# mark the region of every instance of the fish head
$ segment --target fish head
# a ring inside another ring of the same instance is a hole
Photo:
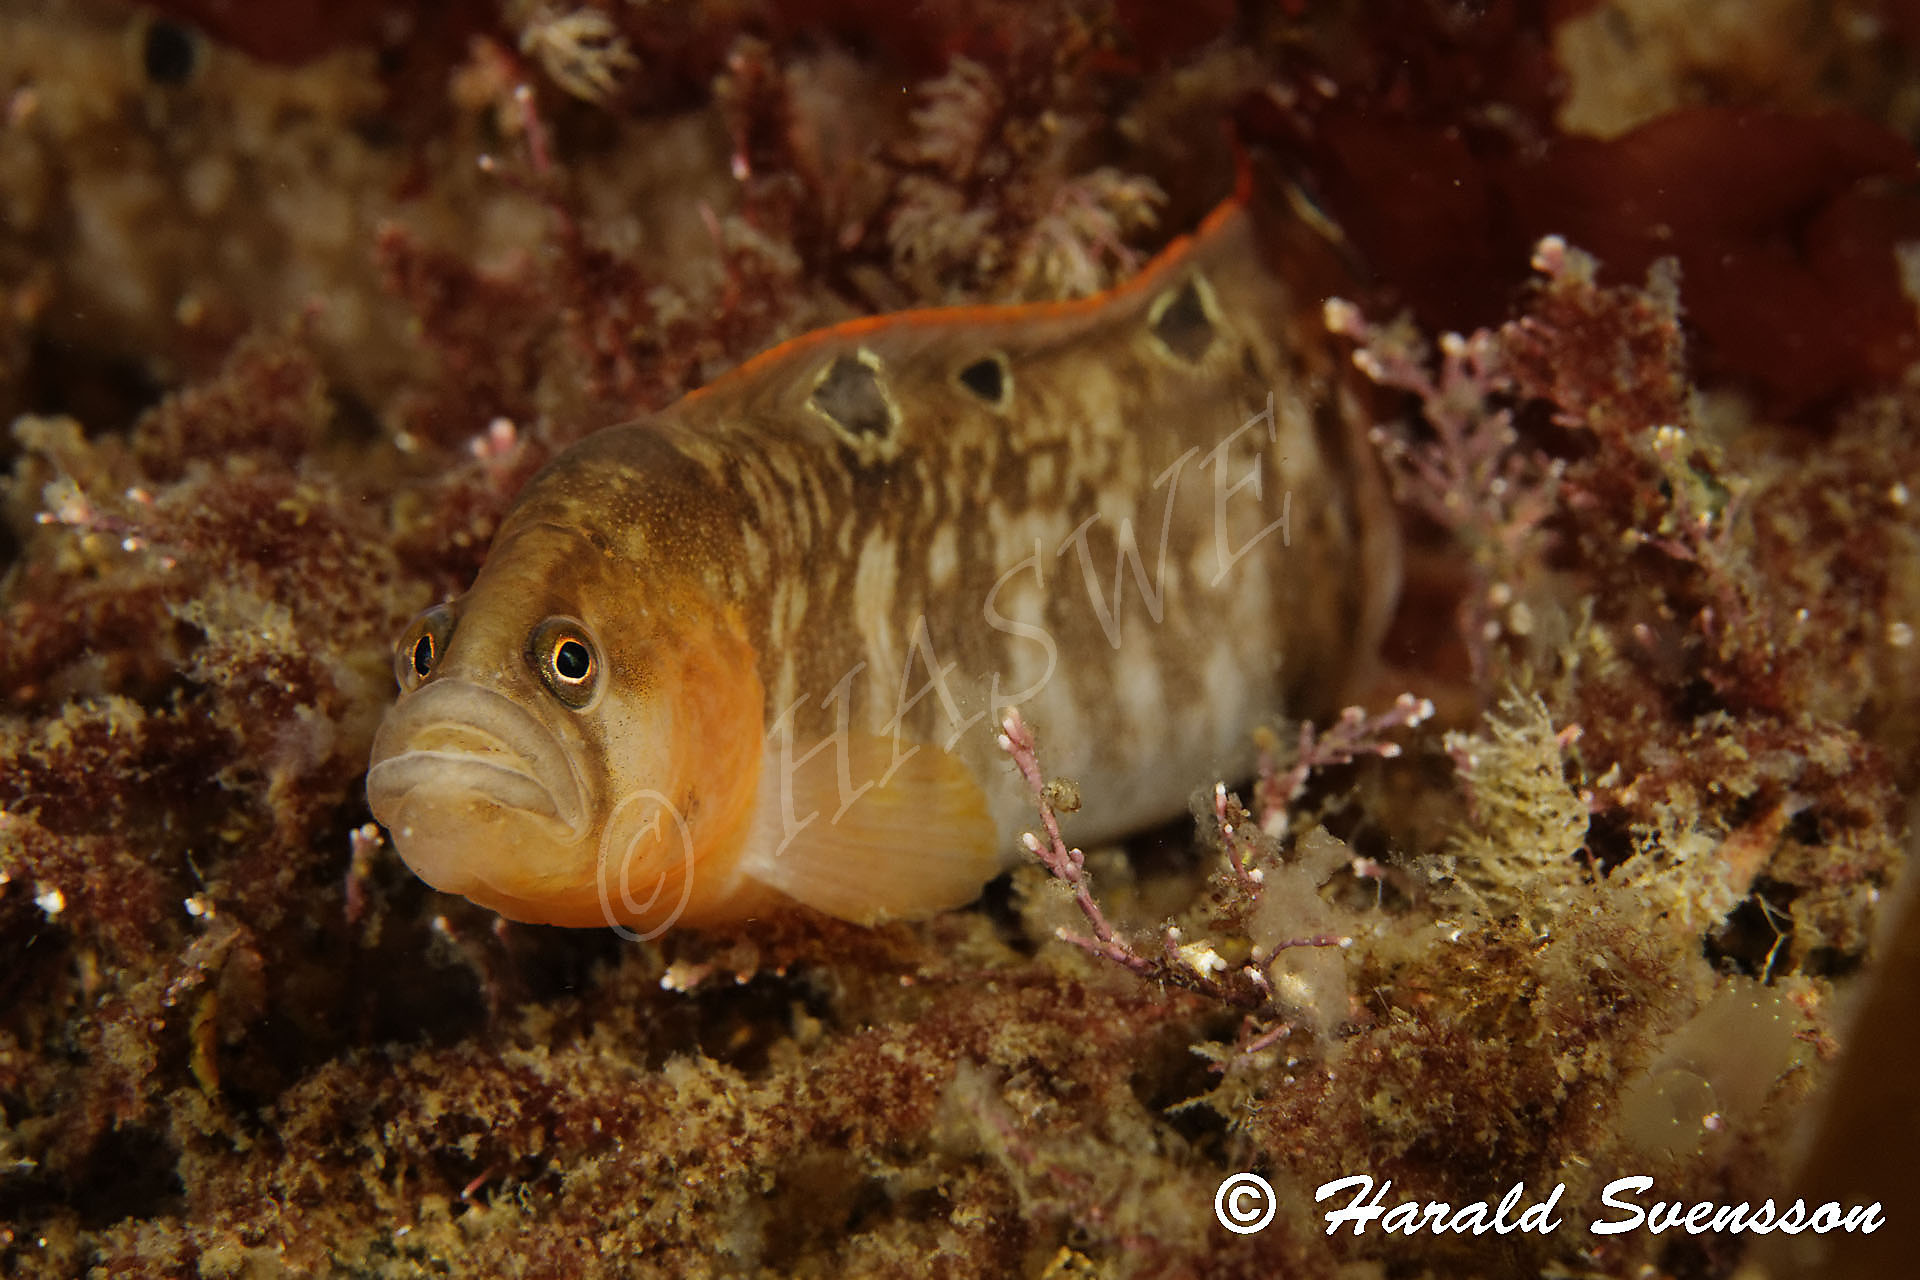
[[[469,592],[420,615],[398,638],[393,661],[401,693],[376,734],[367,782],[368,802],[404,861],[427,883],[523,922],[660,929],[707,907],[728,886],[724,865],[756,782],[764,707],[752,652],[723,608],[696,585],[629,556],[575,524],[536,519],[508,523]]]

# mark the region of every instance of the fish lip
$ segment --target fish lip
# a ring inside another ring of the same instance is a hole
[[[476,758],[464,752],[409,749],[373,765],[368,772],[368,794],[391,796],[395,805],[401,804],[413,790],[431,780],[432,785],[475,792],[507,806],[566,823],[552,792],[527,770]]]
[[[575,754],[528,710],[506,695],[467,681],[432,682],[390,710],[376,734],[367,781],[369,799],[375,809],[397,808],[416,787],[430,785],[470,790],[561,823],[576,838],[584,831],[588,792]]]

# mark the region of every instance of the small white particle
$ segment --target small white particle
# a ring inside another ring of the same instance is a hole
[[[1323,317],[1326,328],[1331,332],[1354,335],[1362,328],[1364,321],[1361,311],[1356,305],[1342,298],[1328,298],[1323,307]]]
[[[1212,947],[1210,943],[1203,940],[1179,947],[1180,956],[1190,968],[1203,977],[1226,970],[1228,964]]]
[[[694,964],[680,959],[669,965],[659,984],[664,991],[689,992],[699,986],[710,974],[713,968],[711,963]]]
[[[63,892],[57,887],[41,885],[34,901],[49,919],[57,917],[64,911],[66,904]]]

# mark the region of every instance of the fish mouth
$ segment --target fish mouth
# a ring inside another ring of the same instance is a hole
[[[577,839],[584,832],[587,790],[574,754],[529,712],[507,696],[470,683],[449,681],[429,685],[389,712],[376,735],[367,780],[367,795],[375,816],[390,826],[410,801],[463,796],[473,805],[492,805],[565,827],[566,839]]]
[[[475,758],[462,751],[413,749],[373,766],[368,775],[369,800],[376,815],[391,802],[400,802],[418,786],[470,792],[501,806],[566,823],[552,791],[523,767]]]

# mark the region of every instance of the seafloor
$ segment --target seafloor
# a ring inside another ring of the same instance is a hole
[[[442,0],[438,3],[8,0],[0,12],[0,715],[0,1274],[11,1276],[1891,1276],[1920,1241],[1917,923],[1894,929],[1920,743],[1920,301],[1920,8],[1910,0],[1245,0],[784,0]],[[780,338],[837,318],[933,303],[1077,297],[1117,282],[1232,186],[1236,153],[1280,179],[1302,233],[1301,289],[1327,352],[1352,368],[1326,412],[1377,429],[1408,537],[1408,584],[1367,722],[1279,733],[1262,779],[1192,777],[1198,817],[1088,858],[1091,890],[1132,965],[1057,939],[1090,923],[1037,862],[936,920],[867,930],[807,917],[629,945],[610,933],[512,925],[417,883],[370,824],[361,783],[400,625],[468,582],[517,486],[560,445],[671,400]],[[1871,1237],[1590,1229],[1607,1183],[1640,1174],[1665,1201],[1883,1203]],[[1556,1231],[1326,1235],[1314,1189],[1350,1173],[1393,1182],[1385,1204],[1563,1194]],[[1275,1221],[1243,1236],[1215,1221],[1214,1188],[1247,1169],[1277,1189]]]

